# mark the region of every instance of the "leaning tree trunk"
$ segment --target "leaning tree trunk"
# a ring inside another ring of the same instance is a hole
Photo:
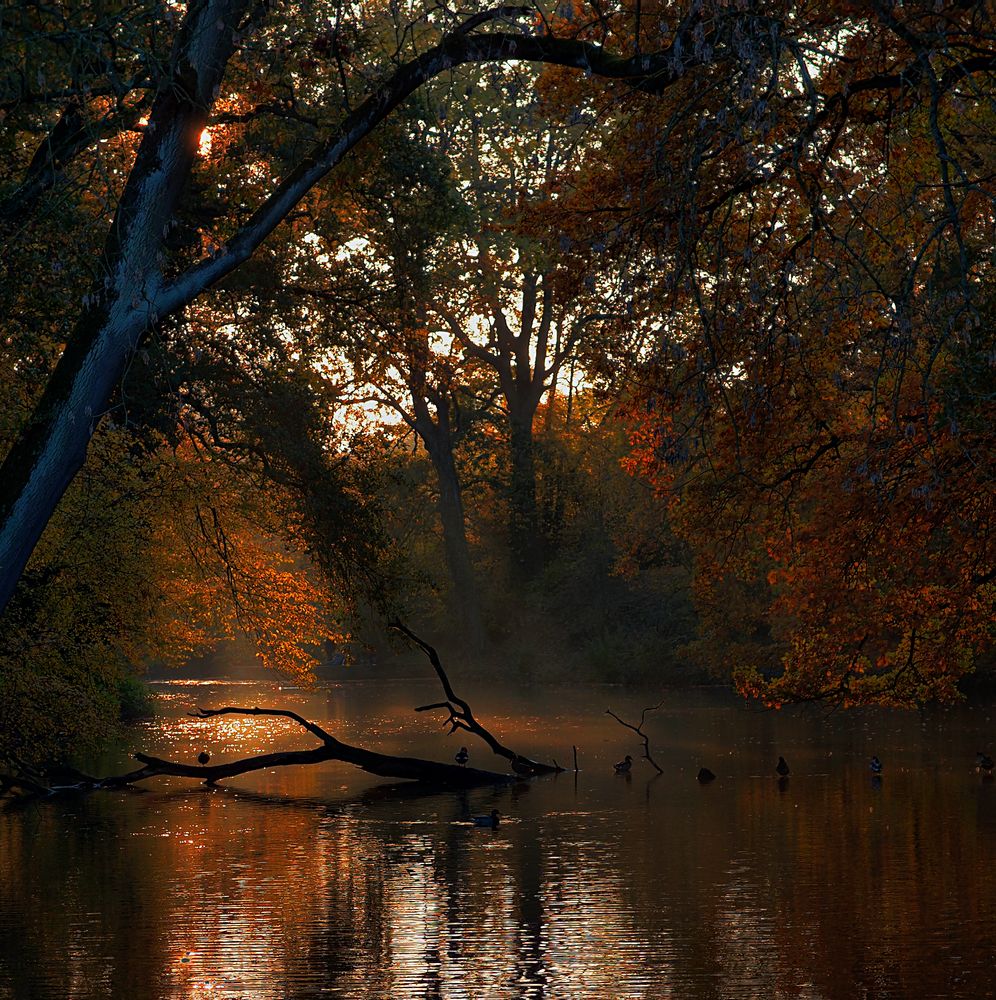
[[[234,46],[235,34],[249,0],[203,0],[190,4],[174,45],[169,67],[152,108],[148,124],[98,263],[101,269],[58,364],[31,419],[0,468],[0,611],[7,605],[19,577],[58,502],[84,462],[89,440],[142,337],[156,320],[154,302],[160,287],[163,240],[197,151],[199,139]]]

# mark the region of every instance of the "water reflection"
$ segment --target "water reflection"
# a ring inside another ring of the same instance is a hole
[[[378,998],[724,998],[983,997],[991,994],[996,898],[996,788],[971,768],[986,716],[963,711],[922,720],[915,716],[847,716],[825,724],[802,715],[754,715],[704,695],[673,698],[657,722],[655,755],[666,771],[660,779],[635,766],[630,781],[613,775],[611,765],[627,748],[625,735],[602,721],[602,697],[573,693],[529,698],[537,714],[521,721],[507,705],[488,713],[509,741],[567,759],[571,744],[582,746],[582,773],[506,789],[449,796],[386,796],[374,780],[338,765],[241,778],[236,787],[213,789],[164,784],[149,792],[99,795],[0,814],[0,999],[34,998]],[[272,703],[275,697],[353,741],[446,758],[454,751],[431,722],[410,713],[420,694],[358,685],[321,693],[196,691],[198,700]],[[204,744],[218,757],[310,743],[292,722],[214,719],[202,724],[181,716],[190,698],[169,691],[174,717],[147,727],[140,740],[150,752],[194,754]],[[466,818],[495,808],[511,818],[497,830],[473,828]],[[877,788],[866,770],[873,745],[889,768]],[[792,762],[792,779],[780,782],[771,767],[781,752]],[[704,760],[718,779],[703,787],[694,778]]]

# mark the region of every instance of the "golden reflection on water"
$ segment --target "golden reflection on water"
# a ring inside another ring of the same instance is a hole
[[[585,747],[582,772],[511,789],[409,799],[367,794],[379,782],[339,765],[258,775],[215,790],[168,781],[149,792],[89,796],[0,815],[0,999],[5,1000],[174,1000],[272,1000],[323,995],[370,1000],[431,997],[692,1000],[983,997],[991,992],[996,928],[996,791],[956,761],[937,763],[954,743],[976,744],[976,730],[876,729],[870,738],[889,749],[890,771],[876,786],[865,772],[867,732],[855,723],[810,739],[811,722],[761,720],[693,700],[662,721],[662,779],[639,770],[627,781],[610,773],[625,737],[592,721],[598,708],[572,718],[553,712],[495,726],[523,746],[548,737],[550,755],[575,742]],[[386,705],[375,692],[339,690],[315,695],[295,693],[284,701],[349,740],[446,758],[450,748],[435,725],[410,717],[411,694]],[[147,728],[140,741],[150,752],[245,754],[313,743],[293,722],[232,717],[188,721],[170,692],[175,717]],[[779,743],[792,745],[793,778],[780,784],[763,766]],[[474,828],[467,819],[496,806],[508,819],[496,830]],[[716,783],[699,788],[693,775],[701,761],[722,761]],[[218,705],[247,698],[221,691]],[[272,703],[272,691],[248,702]]]

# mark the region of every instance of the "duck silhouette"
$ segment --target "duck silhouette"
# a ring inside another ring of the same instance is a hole
[[[473,817],[473,822],[475,826],[495,829],[499,827],[500,819],[500,812],[496,809],[492,809],[489,815],[477,816]]]
[[[630,772],[632,764],[632,759],[630,755],[626,755],[623,761],[614,764],[614,771],[618,774],[625,774]]]
[[[469,758],[469,753],[466,747],[462,746],[457,753],[454,758],[460,766],[465,766]]]
[[[790,768],[783,756],[779,756],[777,764],[775,769],[780,777],[787,777],[790,773]]]

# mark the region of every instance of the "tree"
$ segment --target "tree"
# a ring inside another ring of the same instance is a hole
[[[564,267],[554,241],[530,231],[529,220],[537,204],[548,200],[564,172],[579,158],[590,122],[582,121],[551,127],[540,118],[533,75],[521,69],[490,68],[481,81],[488,91],[503,94],[497,110],[476,108],[472,114],[441,111],[441,135],[452,155],[458,175],[466,178],[466,198],[474,223],[467,237],[452,248],[461,276],[454,295],[434,295],[430,310],[472,363],[492,379],[496,398],[500,400],[509,456],[508,497],[510,544],[520,576],[528,581],[542,568],[549,551],[549,525],[542,524],[537,488],[537,466],[534,423],[544,395],[554,396],[564,368],[579,356],[585,338],[596,338],[600,324],[619,318],[601,308],[599,290],[581,267]]]
[[[427,143],[419,107],[413,105],[399,114],[399,121],[385,128],[364,159],[363,168],[342,191],[342,201],[362,224],[348,231],[314,217],[308,258],[293,261],[284,280],[288,289],[308,303],[302,324],[312,332],[300,336],[302,363],[324,373],[331,386],[348,382],[356,405],[376,406],[387,419],[400,419],[426,448],[437,482],[436,501],[450,583],[448,603],[468,649],[479,655],[484,645],[484,630],[466,529],[463,496],[455,451],[474,404],[457,350],[429,329],[428,302],[452,288],[453,274],[449,253],[455,231],[458,239],[466,218],[447,159]],[[358,423],[372,418],[359,414]]]
[[[433,77],[463,63],[518,59],[579,67],[654,94],[664,93],[692,66],[707,60],[688,43],[696,17],[680,22],[668,45],[653,53],[623,58],[580,38],[564,38],[539,30],[481,31],[482,26],[521,15],[520,8],[487,9],[453,27],[433,14],[400,27],[395,66],[354,108],[355,87],[370,79],[364,68],[348,66],[349,43],[340,34],[341,21],[311,37],[312,52],[328,51],[345,86],[338,96],[350,109],[250,213],[233,204],[236,216],[202,241],[212,249],[191,264],[169,251],[167,236],[176,223],[203,134],[227,79],[226,71],[236,52],[248,77],[257,58],[265,60],[269,43],[279,36],[265,10],[241,0],[198,0],[188,6],[173,36],[170,54],[160,65],[139,50],[134,61],[148,64],[154,96],[143,135],[118,196],[109,191],[108,201],[115,205],[93,282],[67,339],[67,345],[36,406],[0,469],[0,607],[4,607],[54,508],[85,460],[87,445],[135,351],[154,328],[246,262],[311,189],[341,163],[346,155],[408,96]],[[708,62],[731,58],[731,31],[741,32],[739,15],[719,24]],[[53,145],[61,111],[50,101],[51,132],[43,142]],[[108,77],[108,68],[87,65],[89,77]],[[93,80],[84,78],[84,93]]]
[[[248,633],[264,663],[296,678],[309,678],[316,658],[309,652],[340,633],[343,609],[335,607],[300,545],[288,540],[287,520],[292,498],[271,485],[264,492],[220,462],[204,460],[186,438],[171,449],[151,430],[143,440],[108,420],[94,437],[92,458],[59,507],[7,612],[0,644],[0,688],[3,704],[0,761],[25,766],[65,754],[70,747],[88,750],[117,726],[120,700],[137,672],[150,662],[176,664],[210,648],[220,639]]]
[[[644,159],[632,165],[626,183],[640,183],[652,207],[629,223],[648,253],[674,261],[675,271],[660,290],[672,303],[644,372],[645,388],[637,403],[636,462],[672,500],[674,520],[695,548],[701,606],[716,628],[730,620],[730,593],[739,587],[738,610],[760,630],[738,669],[740,689],[776,705],[791,700],[908,705],[957,697],[957,682],[992,642],[993,552],[991,305],[988,258],[992,253],[991,108],[996,58],[991,12],[981,4],[895,6],[875,3],[857,19],[850,4],[798,10],[831,46],[821,59],[807,60],[799,28],[784,49],[793,69],[747,100],[736,120],[720,122],[722,140],[704,139],[693,152],[706,166],[680,206],[664,185],[676,172]]]

